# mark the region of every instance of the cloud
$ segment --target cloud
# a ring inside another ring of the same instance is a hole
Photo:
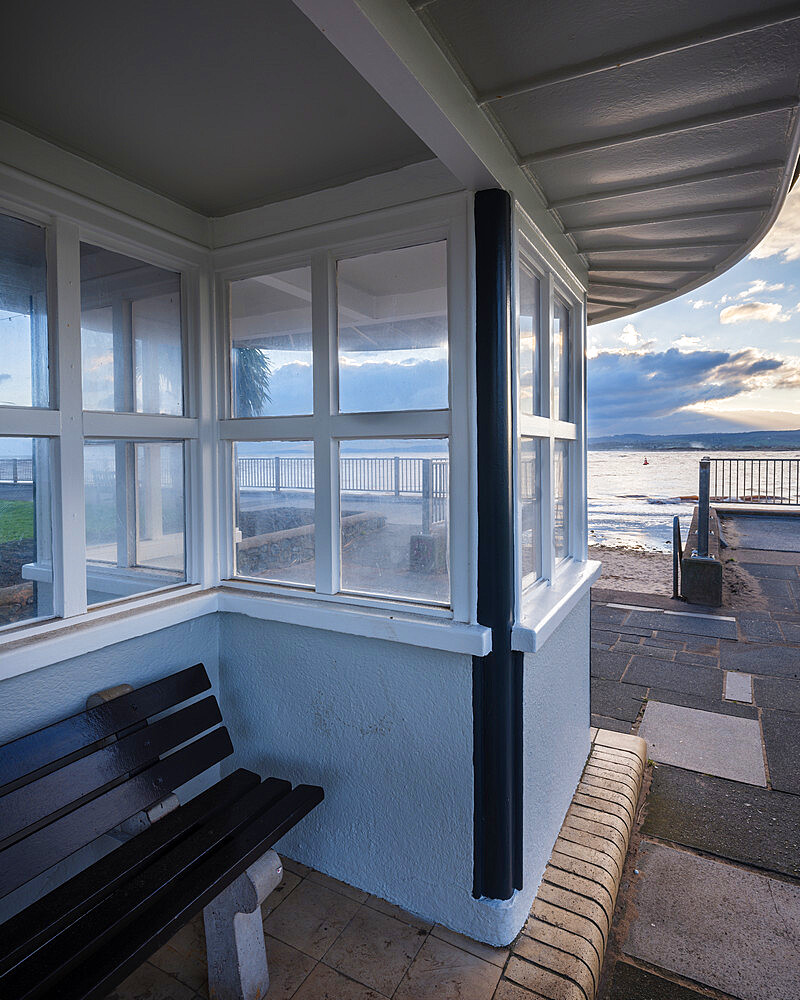
[[[672,346],[681,351],[688,351],[697,348],[700,344],[700,337],[692,337],[684,334],[679,338],[674,341]]]
[[[692,308],[695,310],[699,310],[714,305],[710,300],[697,299],[699,300],[689,300],[692,304]]]
[[[737,293],[735,297],[737,300],[748,299],[755,295],[765,292],[772,292],[782,290],[785,286],[783,282],[768,284],[764,279],[757,279],[752,281],[748,287]],[[725,300],[730,300],[726,295]]]
[[[771,302],[750,301],[737,305],[729,306],[722,310],[719,317],[722,324],[732,324],[748,322],[785,322],[790,319],[790,315],[783,312],[782,304]]]
[[[774,226],[763,240],[750,254],[750,258],[761,259],[779,255],[787,262],[800,259],[800,188],[788,195]]]
[[[734,352],[705,350],[697,351],[681,351],[674,347],[662,352],[637,353],[602,352],[588,363],[588,404],[589,420],[593,434],[621,433],[646,426],[652,432],[669,433],[674,415],[700,403],[733,398],[757,389],[792,388],[800,383],[800,360],[766,356],[751,348]]]
[[[628,323],[623,328],[623,332],[616,337],[625,347],[618,349],[618,353],[643,353],[648,351],[654,343],[654,340],[646,340],[636,328],[633,323]]]

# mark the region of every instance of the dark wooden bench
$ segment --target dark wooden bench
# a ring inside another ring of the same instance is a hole
[[[7,895],[88,845],[138,815],[141,831],[0,925],[0,999],[55,997],[61,999],[103,997],[204,907],[219,924],[221,899],[242,897],[241,884],[248,890],[265,857],[271,860],[265,892],[280,881],[280,863],[271,846],[324,798],[322,788],[261,777],[245,769],[237,770],[170,812],[162,804],[178,804],[170,793],[228,757],[234,751],[215,698],[209,695],[182,708],[176,706],[209,690],[210,683],[202,663],[126,693],[0,747],[0,898]],[[214,989],[224,991],[225,972],[216,968]],[[158,803],[163,817],[151,822]],[[257,899],[254,918],[261,927]]]

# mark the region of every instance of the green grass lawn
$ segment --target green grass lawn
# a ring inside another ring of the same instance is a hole
[[[0,543],[25,539],[32,539],[34,535],[34,506],[33,501],[19,500],[0,500]]]

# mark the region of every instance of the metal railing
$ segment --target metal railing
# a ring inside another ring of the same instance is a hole
[[[711,500],[718,501],[800,506],[800,458],[748,458],[710,458]]]
[[[411,458],[398,456],[341,458],[339,468],[340,492],[350,494],[384,495],[412,499],[418,497],[423,499],[431,523],[440,523],[446,520],[449,482],[449,459]],[[314,466],[312,457],[275,457],[241,457],[237,459],[238,488],[243,489],[261,489],[275,492],[314,489]]]
[[[33,479],[33,463],[32,458],[0,458],[0,482],[5,483],[32,483]]]

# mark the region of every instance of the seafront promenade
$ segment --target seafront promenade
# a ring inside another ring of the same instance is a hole
[[[642,736],[647,741],[649,760],[598,995],[604,1000],[691,1000],[699,996],[751,1000],[796,1000],[800,991],[800,519],[750,516],[728,522],[737,543],[725,552],[753,579],[755,593],[721,609],[687,606],[663,597],[595,589],[592,608],[592,725]]]

